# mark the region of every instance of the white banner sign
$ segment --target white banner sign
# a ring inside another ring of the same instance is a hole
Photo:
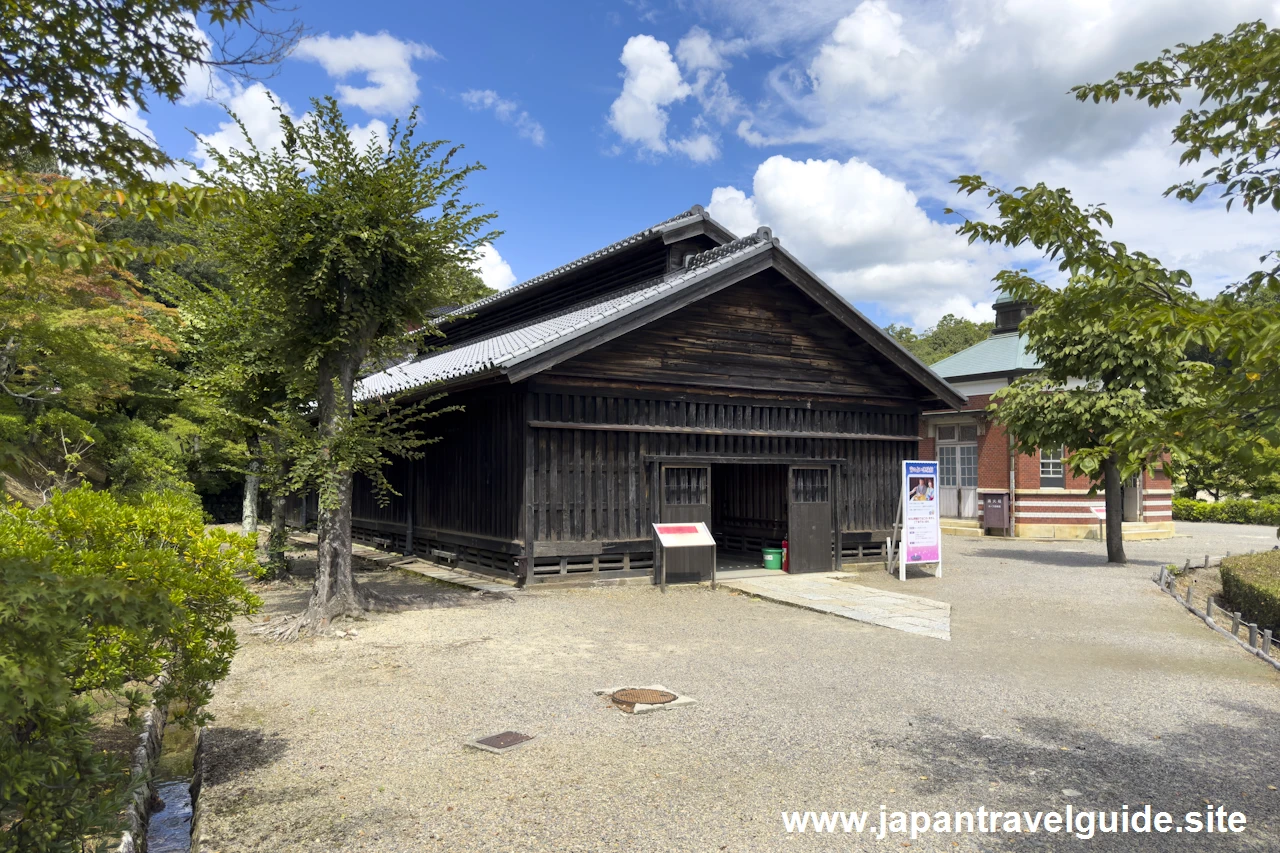
[[[908,564],[933,563],[941,567],[941,540],[938,492],[938,461],[903,461],[902,486],[903,503],[902,512],[903,523],[900,552],[900,570],[904,572]]]

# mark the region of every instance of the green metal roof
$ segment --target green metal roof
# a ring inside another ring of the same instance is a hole
[[[985,340],[932,365],[931,369],[944,379],[992,374],[1006,375],[1014,373],[1035,370],[1041,366],[1038,360],[1027,348],[1027,337],[1020,334],[1007,333],[993,335]]]

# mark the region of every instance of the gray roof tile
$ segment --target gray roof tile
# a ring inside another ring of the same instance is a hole
[[[355,395],[358,401],[390,396],[439,383],[445,383],[493,371],[505,371],[551,347],[613,321],[689,287],[721,268],[771,244],[767,228],[756,233],[693,256],[685,268],[619,292],[614,292],[548,317],[383,370],[362,379],[357,385]],[[687,214],[670,221],[687,218]]]
[[[666,220],[568,263],[472,303],[444,314],[445,317],[464,316],[545,282],[643,241],[673,227],[677,227],[695,219],[707,218],[704,208],[695,204],[692,208]]]

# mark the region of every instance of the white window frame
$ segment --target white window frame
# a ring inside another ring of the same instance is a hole
[[[1060,447],[1055,450],[1048,450],[1050,454],[1057,453],[1056,459],[1052,454],[1046,459],[1046,448],[1041,448],[1038,455],[1040,468],[1040,487],[1048,489],[1054,488],[1065,489],[1066,483],[1065,456],[1065,447]],[[1051,472],[1056,465],[1057,474],[1046,474],[1046,463]],[[1046,484],[1046,480],[1058,482]]]

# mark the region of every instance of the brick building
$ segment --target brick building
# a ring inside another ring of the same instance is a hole
[[[1014,452],[1009,436],[984,413],[992,395],[1018,377],[1036,370],[1040,364],[1028,349],[1026,336],[1018,332],[1019,323],[1033,308],[1002,296],[995,304],[996,324],[992,334],[985,340],[932,366],[933,370],[969,399],[963,409],[926,411],[920,420],[920,458],[939,460],[939,495],[944,531],[977,536],[1008,531],[987,527],[984,506],[986,494],[1012,494],[1012,534],[1036,538],[1099,538],[1100,521],[1092,508],[1104,506],[1103,493],[1089,494],[1089,481],[1072,475],[1063,463],[1063,448],[1042,448],[1033,455]],[[1130,479],[1124,486],[1124,534],[1126,539],[1166,538],[1173,535],[1172,484],[1162,469]]]

